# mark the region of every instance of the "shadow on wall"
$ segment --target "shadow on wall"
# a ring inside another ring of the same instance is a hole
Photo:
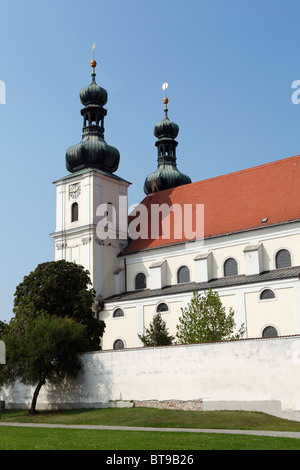
[[[48,409],[62,409],[93,408],[110,401],[112,394],[112,385],[111,372],[105,369],[100,360],[100,355],[86,353],[82,359],[82,364],[83,368],[76,378],[71,380],[66,380],[55,385],[46,383],[42,388],[38,397],[37,406],[37,410]],[[3,387],[0,392],[0,399],[6,402],[5,406],[9,409],[25,409],[30,408],[35,386],[27,386],[17,381],[12,387]]]
[[[83,408],[88,406],[93,407],[100,403],[106,403],[111,399],[113,387],[110,370],[105,370],[103,365],[100,360],[100,354],[92,354],[86,353],[82,358],[82,370],[78,375],[76,379],[65,381],[56,385],[50,385],[46,387],[43,396],[41,395],[40,403],[44,402],[51,406],[58,408],[72,408],[78,407]]]

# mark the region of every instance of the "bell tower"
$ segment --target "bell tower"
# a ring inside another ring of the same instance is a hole
[[[177,167],[177,163],[176,150],[178,142],[175,140],[179,132],[179,126],[174,122],[169,120],[167,106],[169,101],[166,95],[168,84],[164,83],[162,88],[165,90],[165,96],[163,100],[165,107],[164,111],[165,115],[164,119],[156,124],[154,128],[154,134],[157,139],[155,145],[157,148],[157,170],[147,176],[144,185],[144,191],[146,195],[166,189],[168,189],[191,183],[190,177],[180,172]]]
[[[80,264],[89,271],[93,286],[99,298],[106,298],[114,294],[114,273],[120,269],[118,255],[127,240],[127,220],[124,224],[128,212],[127,203],[127,191],[130,183],[114,174],[118,169],[120,158],[119,150],[104,141],[104,121],[107,111],[104,107],[108,99],[107,91],[96,83],[96,76],[95,69],[97,64],[94,58],[91,62],[92,72],[92,83],[80,91],[80,100],[83,106],[80,113],[83,117],[83,125],[81,142],[70,147],[66,153],[66,167],[69,172],[68,175],[54,182],[56,186],[56,227],[55,232],[51,234],[55,242],[55,260],[63,259]]]

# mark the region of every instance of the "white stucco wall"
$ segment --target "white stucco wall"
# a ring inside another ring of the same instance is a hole
[[[116,236],[122,228],[123,212],[127,215],[127,189],[130,183],[117,178],[108,176],[99,171],[87,170],[69,176],[56,182],[56,231],[50,235],[55,239],[55,260],[64,259],[81,265],[89,271],[92,283],[96,293],[108,298],[115,293],[114,284],[114,272],[119,269],[120,262],[117,257],[121,249],[122,242]],[[107,239],[107,233],[104,238],[102,233],[97,230],[97,225],[107,208],[102,206],[102,211],[97,212],[100,205],[111,203],[115,210],[114,224],[110,233],[111,238]],[[71,221],[71,209],[74,202],[78,203],[78,221]],[[79,185],[80,191],[75,197],[72,192],[72,188],[75,184]],[[120,200],[122,205],[119,209]]]
[[[147,288],[151,288],[149,267],[157,260],[166,261],[166,276],[165,285],[172,285],[177,284],[177,272],[181,265],[185,265],[189,268],[191,282],[195,281],[197,270],[195,264],[195,258],[200,254],[211,252],[209,275],[211,279],[223,278],[224,274],[224,263],[226,259],[233,257],[237,261],[238,269],[238,274],[254,274],[265,271],[276,269],[275,256],[280,249],[286,249],[291,253],[292,266],[300,266],[300,253],[299,249],[300,237],[300,223],[294,223],[285,225],[266,228],[223,236],[204,240],[202,245],[191,243],[168,246],[154,250],[138,252],[127,257],[128,291],[134,290],[134,279],[137,273],[144,272],[147,279]],[[255,245],[259,246],[259,263],[254,262],[254,253],[244,253],[245,249]],[[254,269],[254,264],[260,265]],[[202,263],[203,270],[206,263]]]
[[[231,307],[235,313],[236,331],[243,323],[246,328],[245,338],[258,338],[262,336],[264,328],[271,326],[275,327],[279,336],[283,336],[299,334],[300,330],[300,284],[298,278],[268,282],[267,284],[258,283],[218,289],[221,301],[228,313]],[[161,314],[171,335],[176,335],[176,327],[179,323],[179,317],[182,316],[181,308],[185,308],[189,303],[193,293],[191,292],[167,295],[162,290],[162,296],[123,301],[118,300],[114,302],[107,303],[105,309],[101,314],[101,319],[105,320],[106,328],[102,340],[102,350],[112,349],[115,339],[121,338],[128,349],[143,345],[139,342],[137,334],[144,334],[144,328],[148,328],[156,312],[157,307],[160,302],[168,303],[169,311]],[[275,299],[260,300],[261,291],[268,288],[275,293]],[[115,321],[112,314],[116,308],[122,308],[124,316]],[[134,324],[134,315],[136,320]]]
[[[83,371],[76,381],[58,389],[43,387],[38,402],[40,407],[51,406],[87,407],[96,407],[100,404],[112,400],[192,400],[203,399],[205,409],[253,409],[270,412],[278,415],[300,421],[300,396],[299,392],[300,374],[300,336],[282,338],[245,340],[221,343],[136,349],[82,354]],[[9,390],[2,390],[1,397],[11,407],[31,402],[32,390],[19,385]]]

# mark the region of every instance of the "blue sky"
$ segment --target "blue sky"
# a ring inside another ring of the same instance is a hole
[[[79,90],[90,83],[92,44],[96,43],[97,83],[108,91],[105,140],[120,149],[121,161],[117,174],[131,182],[129,204],[137,203],[144,197],[143,186],[145,177],[156,168],[156,150],[153,130],[155,123],[164,117],[162,83],[168,82],[169,118],[179,124],[178,167],[195,181],[284,158],[300,153],[300,106],[292,103],[292,82],[300,79],[299,34],[300,0],[282,0],[142,0],[0,0],[0,79],[6,83],[6,104],[0,104],[1,222],[0,320],[11,320],[15,287],[41,262],[54,260],[54,243],[49,234],[55,230],[55,188],[52,182],[66,174],[65,155],[67,148],[81,140],[82,119],[80,113]]]

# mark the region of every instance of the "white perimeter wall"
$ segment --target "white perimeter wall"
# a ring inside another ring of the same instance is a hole
[[[300,336],[269,339],[254,339],[220,343],[125,350],[88,353],[82,355],[83,371],[75,381],[57,389],[46,386],[42,388],[38,401],[39,407],[97,407],[112,400],[194,400],[203,399],[204,409],[240,409],[264,411],[283,417],[300,420]],[[32,397],[32,389],[17,384],[14,388],[1,390],[0,395],[1,399],[6,401],[8,407],[29,405]]]

